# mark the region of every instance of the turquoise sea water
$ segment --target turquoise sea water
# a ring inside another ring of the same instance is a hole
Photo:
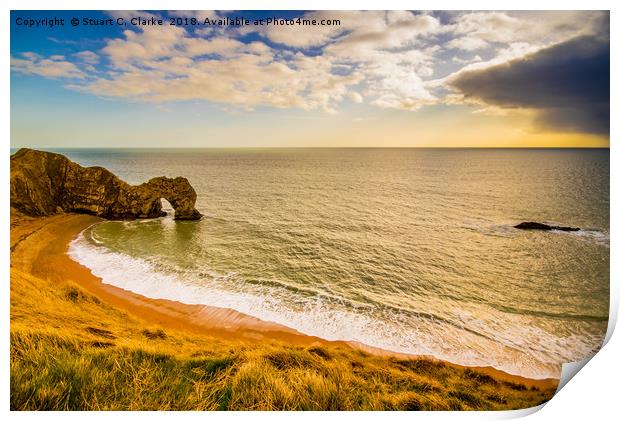
[[[206,216],[200,222],[175,222],[171,216],[153,220],[103,222],[85,231],[71,246],[70,255],[108,283],[152,297],[226,307],[329,339],[354,340],[393,351],[431,355],[466,365],[490,365],[512,373],[533,377],[559,376],[559,364],[584,358],[597,350],[606,332],[609,298],[609,150],[423,149],[219,149],[207,150],[60,150],[79,164],[104,166],[132,184],[160,175],[187,177],[198,192],[197,209]],[[518,231],[511,225],[530,220],[582,227],[577,233]]]

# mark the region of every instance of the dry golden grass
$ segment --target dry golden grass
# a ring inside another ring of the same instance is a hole
[[[345,347],[297,347],[271,341],[251,344],[229,342],[191,333],[163,329],[148,324],[110,306],[71,283],[54,284],[13,269],[11,275],[11,409],[16,410],[476,410],[525,408],[537,405],[551,398],[555,390],[540,390],[515,383],[503,382],[477,371],[426,360],[410,360],[372,355]]]

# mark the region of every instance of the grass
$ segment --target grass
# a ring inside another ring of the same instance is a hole
[[[12,410],[491,410],[513,409],[535,406],[550,399],[554,392],[501,381],[472,369],[464,369],[428,360],[411,360],[372,355],[343,346],[294,347],[276,341],[246,344],[152,326],[108,305],[72,283],[56,284],[11,269],[10,406]]]

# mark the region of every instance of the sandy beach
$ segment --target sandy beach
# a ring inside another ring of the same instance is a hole
[[[19,214],[11,214],[11,267],[51,282],[74,282],[107,303],[146,321],[157,324],[165,328],[204,334],[231,341],[252,342],[264,340],[275,340],[300,346],[322,345],[331,346],[344,345],[380,355],[391,355],[399,357],[437,359],[427,356],[412,356],[395,353],[357,343],[325,340],[317,337],[306,335],[284,326],[255,318],[230,309],[198,305],[191,305],[164,299],[151,299],[120,288],[102,283],[100,278],[93,275],[90,270],[71,259],[67,253],[70,242],[83,230],[102,219],[93,216],[76,214],[64,214],[42,218],[25,217]],[[515,382],[530,387],[534,386],[544,388],[557,386],[558,379],[531,379],[506,373],[491,367],[477,367],[475,368],[499,380]],[[456,367],[463,367],[456,364],[445,362]]]

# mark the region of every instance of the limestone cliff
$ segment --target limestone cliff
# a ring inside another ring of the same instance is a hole
[[[196,192],[185,177],[170,178],[164,177],[154,178],[145,183],[134,186],[123,181],[103,167],[82,167],[59,154],[22,148],[11,157],[10,188],[10,202],[12,207],[25,214],[35,216],[43,216],[63,212],[87,213],[110,219],[122,219],[151,218],[165,215],[161,207],[161,198],[168,200],[175,210],[175,219],[184,220],[200,219],[201,215],[194,207],[196,199]]]

